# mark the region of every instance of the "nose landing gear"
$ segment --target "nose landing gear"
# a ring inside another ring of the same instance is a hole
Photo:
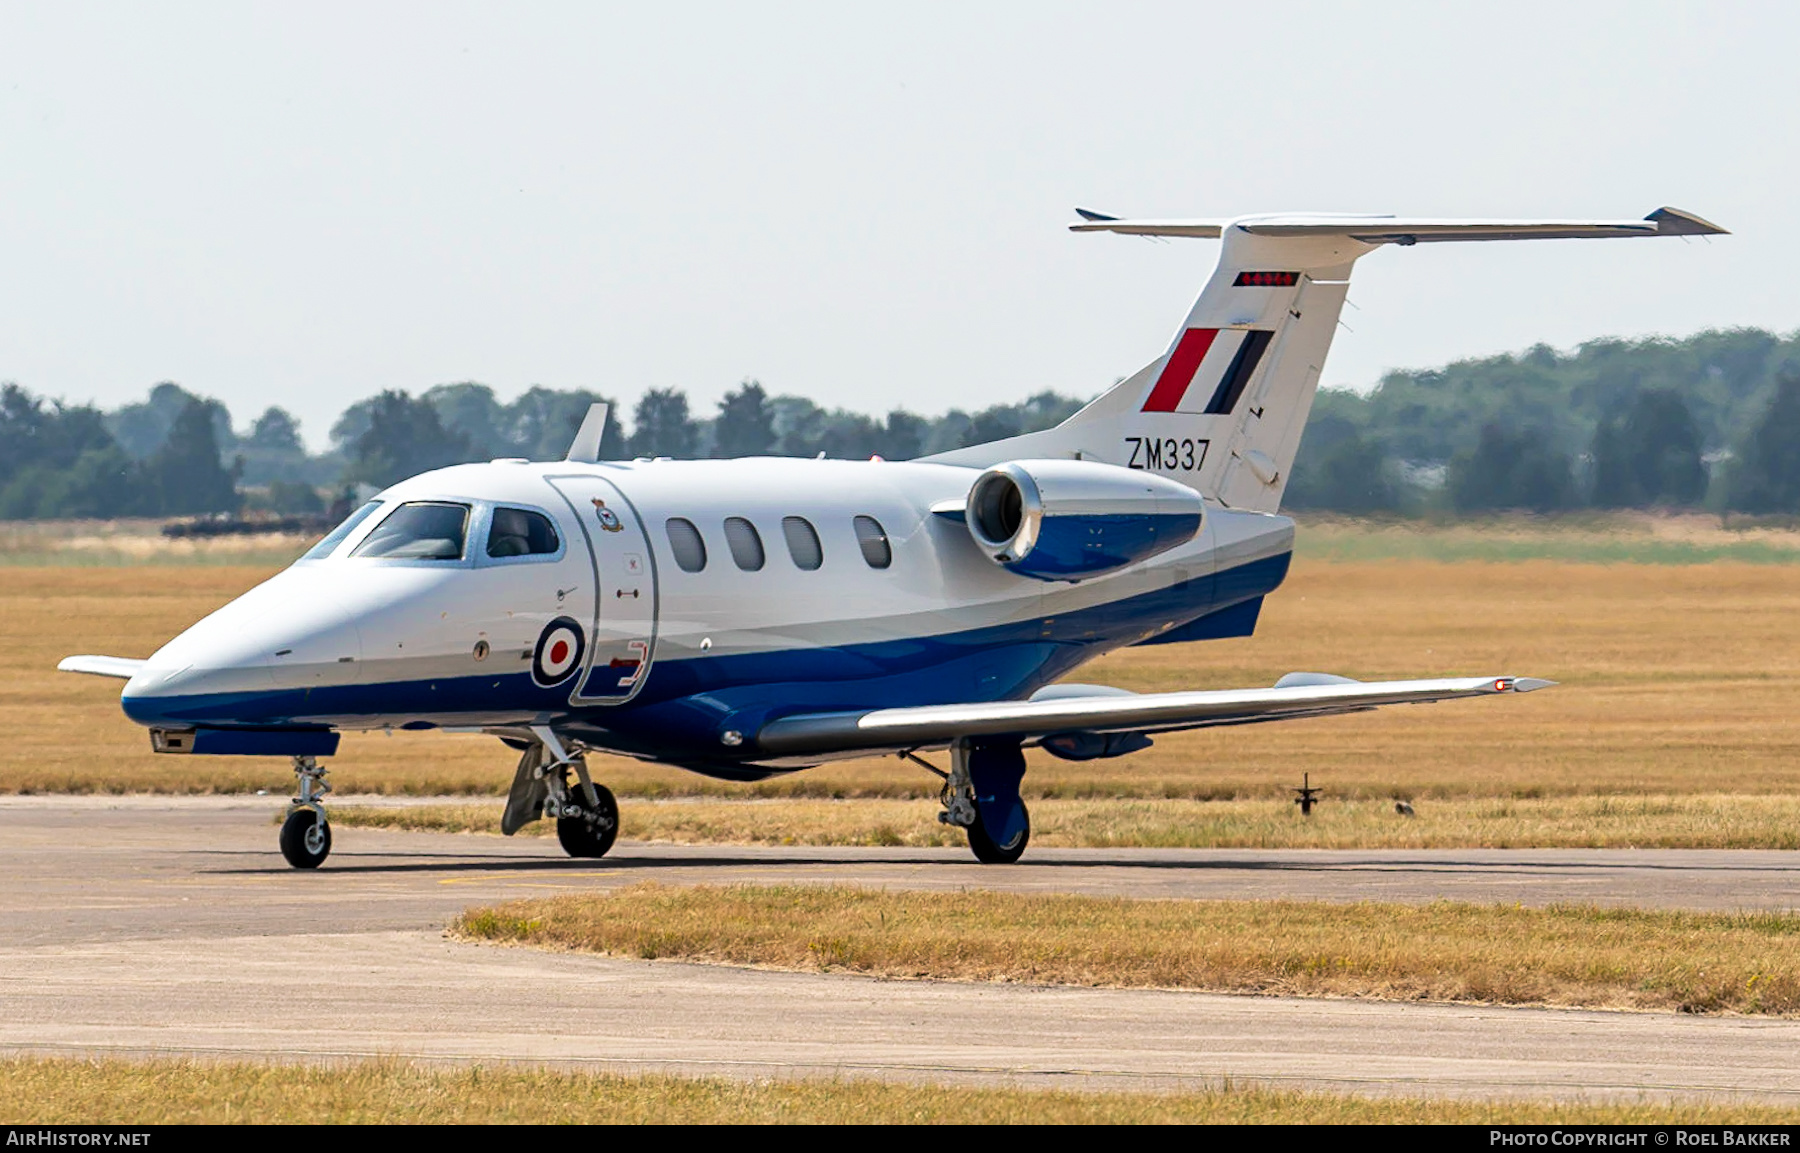
[[[298,779],[298,794],[292,801],[281,829],[279,840],[281,852],[290,865],[298,869],[314,869],[321,865],[330,852],[331,834],[322,798],[332,790],[326,779],[328,770],[320,766],[312,755],[294,756],[294,771]]]

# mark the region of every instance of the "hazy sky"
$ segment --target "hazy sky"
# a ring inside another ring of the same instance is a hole
[[[241,424],[272,402],[294,410],[316,446],[343,405],[380,389],[479,379],[508,397],[533,384],[596,388],[631,402],[647,387],[682,386],[703,410],[741,379],[867,412],[977,407],[1049,388],[1087,396],[1160,354],[1210,268],[1217,244],[1068,234],[1075,204],[1135,215],[1204,216],[1291,209],[1459,215],[1636,217],[1669,203],[1713,219],[1737,235],[1703,241],[1557,242],[1383,249],[1360,264],[1325,383],[1368,386],[1385,370],[1528,346],[1739,325],[1800,327],[1795,195],[1800,186],[1800,15],[1786,5],[1669,4],[1343,5],[1073,4],[345,4],[26,4],[0,4],[0,375],[42,393],[116,406],[166,378],[227,401]]]

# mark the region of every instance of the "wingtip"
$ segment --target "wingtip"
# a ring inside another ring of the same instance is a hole
[[[1656,223],[1658,235],[1730,235],[1729,231],[1693,213],[1664,205],[1644,218]]]
[[[65,656],[56,666],[59,671],[128,679],[134,677],[147,663],[145,659],[115,657],[93,654]]]
[[[1558,682],[1551,680],[1539,678],[1523,677],[1513,679],[1513,692],[1529,692],[1557,686]]]

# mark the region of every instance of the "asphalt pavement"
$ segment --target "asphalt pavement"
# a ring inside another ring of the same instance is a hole
[[[447,919],[474,903],[635,883],[844,882],[900,888],[987,888],[1163,897],[1308,897],[1331,900],[1589,902],[1702,909],[1800,908],[1800,853],[1745,851],[1461,851],[1033,850],[1020,866],[981,867],[959,850],[692,847],[621,844],[602,862],[564,859],[553,839],[402,833],[337,826],[332,858],[316,873],[289,870],[274,847],[281,798],[0,797],[0,1051],[311,1060],[374,1055],[761,1076],[838,1075],[1101,1088],[1166,1088],[1234,1079],[1380,1093],[1599,1098],[1743,1097],[1800,1102],[1800,1021],[1100,989],[899,981],[602,958],[450,942],[441,932]]]

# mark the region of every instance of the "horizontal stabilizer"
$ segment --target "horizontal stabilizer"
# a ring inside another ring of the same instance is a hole
[[[143,659],[126,658],[100,655],[76,655],[63,658],[56,667],[61,671],[127,679],[136,675],[147,662]]]
[[[1230,227],[1252,235],[1272,238],[1345,237],[1368,245],[1510,240],[1722,235],[1727,231],[1685,210],[1663,207],[1641,220],[1470,220],[1395,217],[1383,215],[1287,214],[1243,217],[1229,220],[1120,219],[1095,217],[1083,212],[1083,219],[1068,226],[1075,232],[1107,232],[1141,236],[1218,238]]]
[[[1366,683],[1335,678],[1317,684],[1312,673],[1305,683],[1288,683],[1270,688],[1149,694],[1044,696],[1024,700],[795,715],[769,722],[755,737],[759,751],[768,756],[826,755],[856,750],[897,750],[948,745],[956,739],[989,736],[1018,737],[1029,742],[1064,732],[1155,732],[1362,711],[1383,705],[1426,702],[1532,691],[1555,683],[1535,678],[1493,677],[1439,679]]]

